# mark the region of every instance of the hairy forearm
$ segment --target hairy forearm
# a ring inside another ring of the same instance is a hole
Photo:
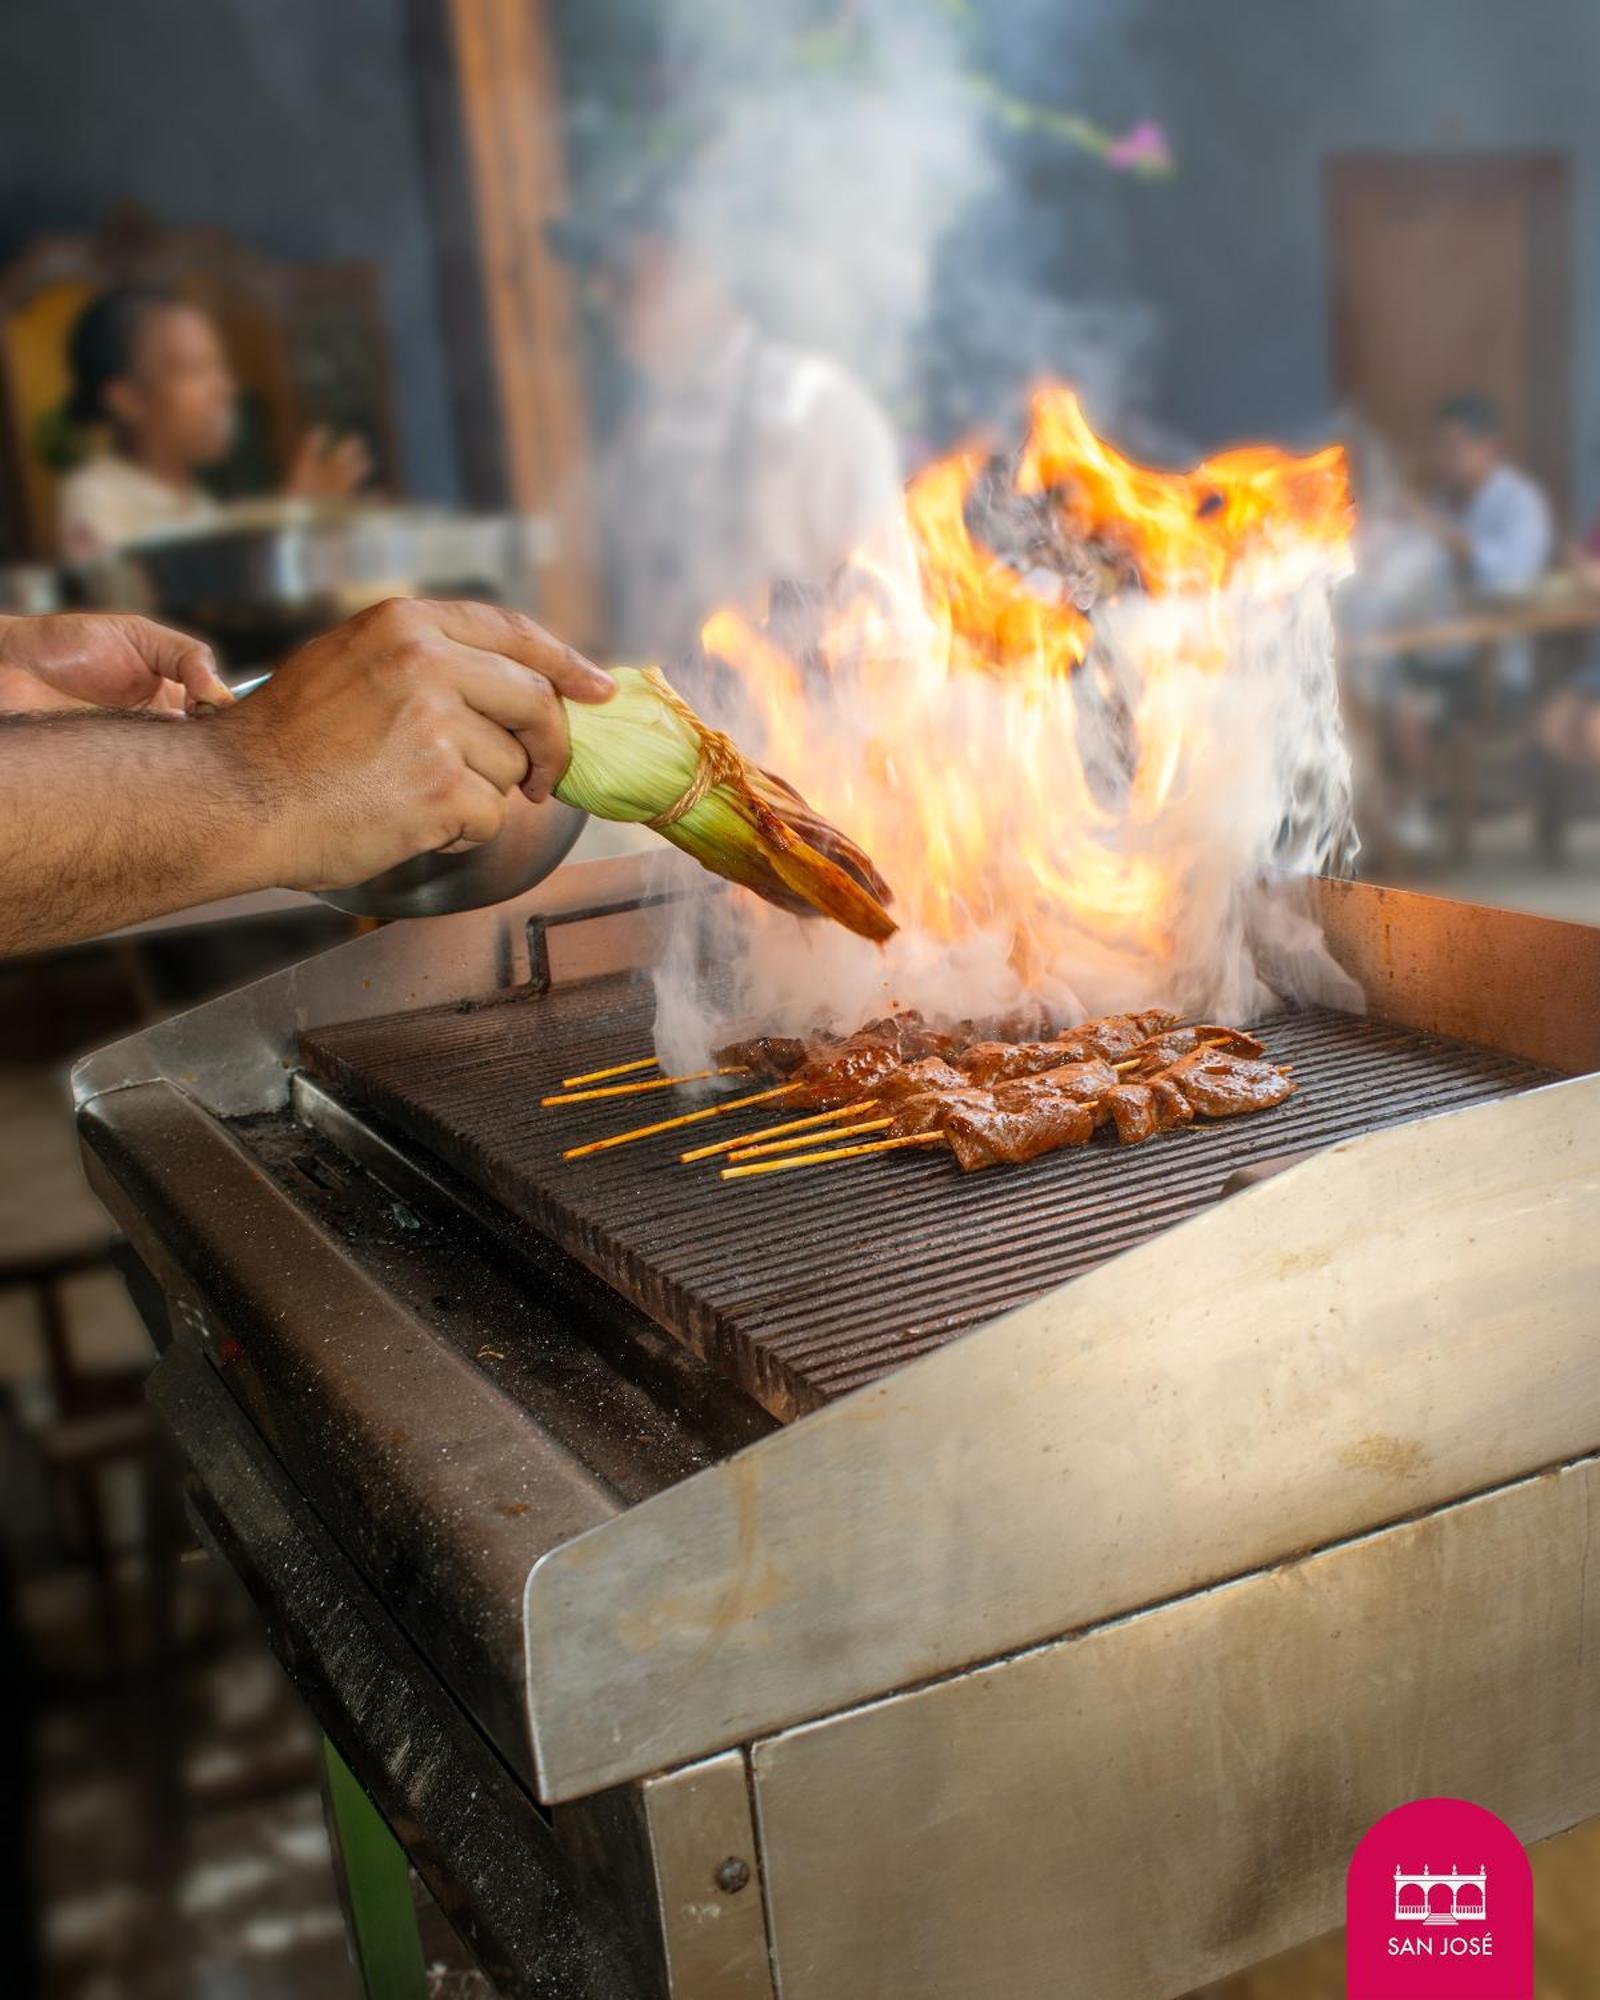
[[[203,901],[272,885],[276,864],[270,834],[274,801],[232,752],[226,727],[217,723],[95,713],[85,715],[0,718],[0,956],[51,949]]]

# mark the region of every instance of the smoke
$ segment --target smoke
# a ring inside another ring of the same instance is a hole
[[[1330,586],[1343,564],[1337,551],[1307,546],[1244,569],[1221,592],[1117,596],[1095,612],[1090,654],[1076,674],[951,672],[944,639],[913,592],[867,634],[857,658],[811,691],[803,722],[773,754],[780,767],[866,845],[896,891],[900,931],[881,950],[828,925],[783,917],[735,896],[683,908],[655,972],[659,1053],[672,1068],[700,1066],[712,1046],[750,1028],[789,1033],[854,1025],[892,1007],[914,1006],[938,1022],[1048,1018],[1063,1025],[1106,1011],[1166,1003],[1192,1018],[1251,1021],[1282,999],[1360,1007],[1360,993],[1326,953],[1310,911],[1307,877],[1347,869],[1354,855],[1349,770],[1335,691]]]
[[[760,326],[796,345],[818,350],[848,364],[896,409],[903,408],[939,246],[962,213],[996,185],[979,107],[963,69],[958,26],[925,0],[873,0],[819,21],[816,6],[788,0],[750,10],[728,0],[682,1],[667,11],[668,46],[718,101],[706,115],[707,135],[685,171],[674,207],[679,242],[722,274]],[[751,11],[761,15],[752,51]]]

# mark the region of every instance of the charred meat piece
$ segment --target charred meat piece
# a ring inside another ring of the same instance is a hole
[[[814,1049],[790,1079],[796,1088],[791,1103],[810,1109],[831,1109],[872,1095],[875,1088],[886,1082],[904,1066],[898,1054],[885,1043],[862,1042],[854,1038],[837,1046]]]
[[[1117,1074],[1112,1066],[1098,1058],[1062,1065],[1049,1070],[1003,1082],[994,1087],[995,1102],[1005,1109],[1023,1109],[1047,1096],[1065,1097],[1081,1103],[1096,1104],[1117,1084]]]
[[[1109,1115],[1122,1145],[1140,1144],[1160,1132],[1192,1121],[1194,1113],[1179,1088],[1164,1077],[1150,1081],[1123,1081],[1106,1093],[1103,1102],[1103,1113]]]
[[[902,1061],[909,1063],[933,1056],[947,1056],[963,1046],[963,1036],[933,1028],[916,1009],[907,1009],[867,1023],[848,1039],[854,1042],[880,1044],[892,1048]]]
[[[1244,1031],[1215,1024],[1199,1024],[1168,1029],[1143,1041],[1131,1051],[1131,1058],[1138,1066],[1134,1074],[1142,1076],[1164,1069],[1205,1045],[1233,1055],[1260,1057],[1265,1054],[1265,1045],[1256,1037]]]
[[[721,1067],[745,1067],[758,1077],[781,1080],[791,1076],[807,1059],[814,1045],[797,1037],[760,1036],[729,1045],[714,1052],[714,1061]]]
[[[1081,1059],[1096,1056],[1113,1061],[1126,1057],[1143,1042],[1176,1026],[1179,1016],[1167,1010],[1150,1009],[1126,1014],[1111,1015],[1087,1021],[1056,1036],[1056,1042],[1070,1055]]]
[[[994,1109],[993,1095],[975,1086],[966,1085],[958,1088],[926,1091],[904,1098],[898,1106],[891,1129],[892,1136],[903,1136],[944,1130],[950,1117],[961,1110],[978,1116]]]
[[[929,1056],[901,1068],[874,1086],[873,1094],[876,1102],[887,1107],[896,1107],[912,1098],[930,1093],[958,1092],[971,1088],[970,1078],[938,1056]]]
[[[1155,1136],[1158,1129],[1154,1094],[1146,1083],[1122,1083],[1106,1094],[1103,1108],[1114,1124],[1119,1142],[1124,1146],[1141,1143]]]
[[[1099,1122],[1096,1107],[1059,1094],[1041,1093],[1027,1108],[1007,1109],[992,1101],[989,1105],[953,1104],[942,1123],[948,1144],[964,1173],[999,1164],[1020,1164],[1065,1147],[1086,1144]]]
[[[956,1060],[971,1082],[988,1086],[1058,1068],[1073,1060],[1073,1054],[1054,1041],[1010,1042],[989,1040],[975,1043],[961,1053]]]
[[[1169,1077],[1159,1076],[1151,1080],[1150,1087],[1154,1097],[1158,1125],[1161,1130],[1167,1130],[1194,1122],[1194,1109],[1179,1087]]]
[[[1198,1115],[1214,1119],[1240,1115],[1277,1105],[1293,1094],[1295,1086],[1289,1075],[1269,1061],[1204,1049],[1181,1059],[1164,1074]]]

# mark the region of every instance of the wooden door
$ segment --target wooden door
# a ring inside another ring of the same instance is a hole
[[[1413,470],[1425,449],[1432,413],[1443,398],[1470,389],[1493,395],[1505,411],[1511,455],[1538,477],[1561,512],[1571,504],[1570,171],[1565,156],[1538,153],[1459,156],[1362,155],[1333,158],[1326,169],[1335,386],[1339,394],[1395,451],[1405,471]]]

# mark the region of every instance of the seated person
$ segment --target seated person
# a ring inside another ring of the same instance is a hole
[[[1436,499],[1411,503],[1409,516],[1434,539],[1462,595],[1505,595],[1529,589],[1549,565],[1554,537],[1551,509],[1539,485],[1506,458],[1503,417],[1492,397],[1470,392],[1447,399],[1436,412],[1433,447]],[[1477,715],[1481,696],[1477,649],[1465,646],[1431,653],[1406,660],[1394,706],[1394,746],[1404,784],[1413,794],[1395,829],[1404,845],[1424,845],[1430,837],[1423,800],[1433,773],[1438,738],[1449,726]],[[1533,650],[1528,640],[1511,640],[1500,645],[1496,662],[1496,698],[1503,707],[1527,702],[1533,683]]]
[[[1542,706],[1537,719],[1538,746],[1549,763],[1542,775],[1552,791],[1561,791],[1563,773],[1600,770],[1600,643],[1591,641],[1585,661]],[[1570,570],[1575,580],[1587,591],[1600,595],[1600,518],[1598,514],[1581,541],[1569,551]],[[1545,834],[1547,848],[1559,844],[1559,813],[1550,819],[1548,831],[1541,814],[1541,834]]]
[[[68,341],[73,384],[67,414],[75,424],[104,430],[109,442],[63,480],[60,491],[60,547],[66,561],[90,564],[160,530],[224,518],[224,507],[208,493],[196,475],[225,458],[232,444],[238,392],[218,330],[208,315],[173,291],[153,286],[124,286],[102,293],[84,308]],[[284,490],[305,497],[348,498],[370,473],[369,456],[359,438],[333,439],[318,430],[303,440]]]

